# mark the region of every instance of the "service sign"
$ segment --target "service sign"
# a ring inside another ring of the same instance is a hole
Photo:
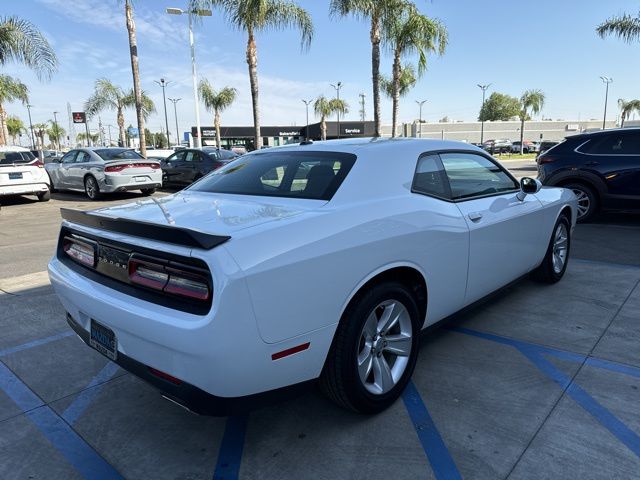
[[[73,123],[86,123],[86,116],[85,112],[72,112]]]

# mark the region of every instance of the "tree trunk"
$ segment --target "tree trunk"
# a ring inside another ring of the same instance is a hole
[[[399,103],[399,94],[401,69],[400,58],[400,53],[397,49],[394,53],[394,57],[392,77],[393,92],[392,93],[392,106],[393,104],[392,113],[392,137],[396,137],[397,121],[398,117]]]
[[[126,21],[129,38],[131,64],[132,68],[134,93],[135,97],[136,110],[140,147],[140,152],[143,157],[146,157],[146,140],[144,130],[144,119],[142,107],[142,102],[138,63],[137,43],[135,27],[132,8],[130,0],[125,0],[125,7]]]
[[[0,105],[0,145],[8,145],[8,128],[6,123],[6,119],[7,115],[3,105]]]
[[[321,140],[324,141],[326,140],[327,128],[325,117],[324,114],[321,118]]]
[[[221,148],[221,141],[220,120],[220,113],[218,109],[215,109],[214,122],[216,133],[216,145],[218,150],[222,149]]]
[[[371,18],[371,28],[370,35],[372,47],[372,83],[373,91],[374,119],[375,137],[380,137],[381,135],[380,90],[379,86],[380,68],[380,40],[381,42],[379,19],[376,13]]]
[[[260,129],[260,121],[258,95],[257,59],[257,50],[254,36],[253,29],[249,27],[248,32],[248,39],[246,59],[249,69],[250,84],[252,100],[255,134],[255,148],[260,149],[262,145],[262,141]]]
[[[624,126],[624,125],[626,114],[623,112],[621,115],[621,128],[625,127]]]
[[[125,130],[124,125],[125,121],[123,113],[122,108],[118,108],[117,113],[117,122],[119,130],[119,141],[118,143],[120,147],[124,147],[125,145]]]
[[[521,120],[521,124],[520,143],[520,155],[522,155],[524,151],[524,129],[525,127],[526,111]]]

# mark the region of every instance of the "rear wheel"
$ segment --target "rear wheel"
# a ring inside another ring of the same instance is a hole
[[[320,387],[328,397],[341,406],[362,413],[376,413],[385,409],[398,399],[411,377],[418,354],[418,340],[420,328],[418,307],[410,290],[398,282],[385,282],[374,286],[367,292],[357,298],[347,309],[339,325],[320,379]]]
[[[145,196],[149,196],[155,193],[157,189],[153,188],[148,188],[146,189],[141,189],[142,194]]]
[[[563,187],[572,190],[578,199],[577,222],[586,222],[594,216],[598,210],[598,197],[592,187],[579,183],[570,183],[563,185]]]
[[[51,194],[49,190],[45,191],[38,194],[37,195],[38,201],[45,202],[50,200],[51,196]]]
[[[100,192],[98,184],[96,180],[93,176],[88,176],[85,180],[85,192],[89,199],[94,200],[98,199],[100,195]]]
[[[562,278],[566,270],[569,258],[571,238],[570,237],[570,221],[565,215],[561,215],[557,221],[552,234],[546,254],[542,263],[533,273],[534,278],[545,283],[556,283]]]

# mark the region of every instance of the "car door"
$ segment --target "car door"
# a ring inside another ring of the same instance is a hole
[[[84,190],[84,177],[88,170],[91,157],[88,152],[80,150],[75,157],[75,161],[68,166],[66,172],[67,188],[75,190]]]
[[[185,186],[193,182],[193,181],[196,176],[196,170],[200,153],[193,150],[186,150],[183,159],[175,169],[176,171],[176,183]]]
[[[542,238],[542,230],[539,226],[543,220],[542,205],[534,195],[526,195],[521,201],[519,183],[494,160],[480,154],[468,152],[444,152],[440,157],[450,185],[451,195],[469,228],[469,262],[465,305],[470,304],[521,276],[534,268],[538,260]]]
[[[165,178],[164,183],[173,184],[177,184],[177,178],[176,178],[179,173],[178,167],[179,167],[183,160],[186,152],[184,150],[175,153],[171,155],[167,158],[163,164],[163,171]]]
[[[64,155],[58,165],[48,164],[48,172],[54,184],[54,188],[61,189],[66,189],[71,188],[68,178],[69,169],[74,164],[76,156],[78,152],[77,150],[72,150]]]

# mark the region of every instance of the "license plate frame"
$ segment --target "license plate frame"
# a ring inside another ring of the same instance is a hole
[[[117,338],[113,330],[98,322],[91,318],[90,323],[90,330],[89,345],[96,350],[108,358],[113,361],[117,361]]]
[[[9,180],[22,180],[23,178],[23,173],[21,172],[9,172],[8,174]]]

